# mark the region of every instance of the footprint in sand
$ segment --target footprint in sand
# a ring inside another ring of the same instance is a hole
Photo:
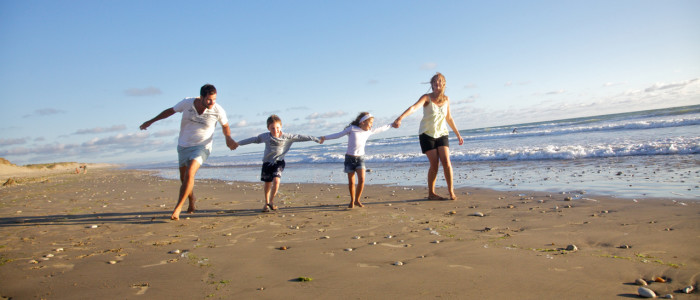
[[[132,288],[139,289],[139,291],[135,294],[137,295],[141,295],[145,294],[145,293],[149,288],[149,284],[147,283],[143,284],[136,284],[132,285]]]
[[[160,262],[155,264],[147,265],[142,266],[142,268],[152,267],[155,266],[164,265],[168,263],[167,261],[163,260],[164,261],[160,261]]]
[[[402,244],[401,245],[397,245],[382,243],[379,245],[386,246],[396,248],[405,248],[406,246]]]
[[[470,270],[474,269],[473,268],[473,267],[462,265],[449,265],[449,267],[454,268],[460,268]]]
[[[71,270],[74,268],[74,264],[55,264],[51,266],[55,268],[60,268],[64,269]]]

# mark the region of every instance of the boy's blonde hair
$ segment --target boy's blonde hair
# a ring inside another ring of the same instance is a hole
[[[267,127],[271,126],[270,125],[275,123],[278,122],[281,124],[282,124],[281,118],[278,116],[274,114],[272,115],[270,115],[267,120]]]

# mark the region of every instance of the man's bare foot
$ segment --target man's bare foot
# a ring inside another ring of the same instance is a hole
[[[356,201],[355,204],[356,205],[360,207],[364,207],[364,206],[360,201]]]
[[[454,200],[453,201],[458,199],[458,198],[455,194],[451,194],[450,196],[450,200]]]
[[[430,194],[428,198],[430,200],[447,200],[447,198],[441,196],[436,194]]]
[[[195,212],[196,210],[195,204],[196,200],[196,198],[194,198],[189,200],[189,204],[188,208],[187,213],[191,214]]]

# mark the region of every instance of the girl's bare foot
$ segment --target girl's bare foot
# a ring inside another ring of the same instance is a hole
[[[278,208],[278,207],[273,205],[273,204],[269,203],[271,204],[265,204],[264,208],[263,208],[262,212],[270,212],[272,210],[277,210]]]
[[[351,202],[348,207],[348,208],[352,208],[350,209],[354,208],[354,203]]]
[[[450,196],[450,200],[457,200],[457,197],[453,192]]]
[[[356,201],[355,204],[356,205],[360,207],[364,207],[364,206],[360,201]]]

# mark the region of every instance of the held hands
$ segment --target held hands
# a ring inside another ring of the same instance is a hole
[[[395,128],[399,128],[401,124],[401,120],[397,118],[392,124],[392,127]]]
[[[231,150],[236,150],[239,146],[240,145],[231,138],[229,137],[226,138],[226,143],[227,147]]]
[[[323,137],[320,137],[320,141],[318,142],[319,144],[323,144],[325,140],[325,136],[321,136]]]

